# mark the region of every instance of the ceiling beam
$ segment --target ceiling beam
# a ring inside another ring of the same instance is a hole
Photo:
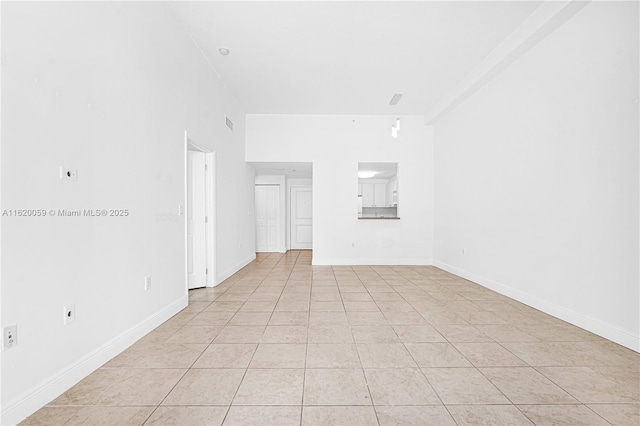
[[[459,105],[470,96],[556,29],[562,25],[590,2],[580,0],[558,1],[547,0],[537,9],[519,26],[493,51],[486,57],[449,92],[425,115],[425,125],[432,125]]]

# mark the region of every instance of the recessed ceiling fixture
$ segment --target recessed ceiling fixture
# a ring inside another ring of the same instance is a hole
[[[397,105],[403,95],[402,93],[395,93],[389,102],[390,105]]]
[[[370,178],[374,177],[377,173],[376,171],[358,171],[358,178],[367,179],[365,178]]]
[[[219,47],[218,50],[219,54],[225,56],[229,55],[230,51],[228,48],[223,47]]]

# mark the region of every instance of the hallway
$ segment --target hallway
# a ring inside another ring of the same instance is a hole
[[[285,254],[258,254],[258,259],[216,287],[191,291],[189,306],[21,424],[75,425],[266,424],[346,424],[350,425],[425,424],[575,424],[605,424],[638,425],[640,418],[640,355],[475,284],[431,266],[311,266],[311,251],[290,251]]]

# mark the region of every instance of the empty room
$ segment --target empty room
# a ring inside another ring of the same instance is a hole
[[[0,425],[640,425],[640,9],[638,1],[549,1],[82,1],[0,1],[0,149],[0,310]]]

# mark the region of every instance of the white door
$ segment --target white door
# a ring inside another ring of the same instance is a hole
[[[206,186],[205,181],[205,153],[196,151],[189,150],[187,153],[187,262],[188,284],[189,289],[206,286],[206,230],[205,219],[206,213],[205,190]]]
[[[304,187],[291,187],[290,202],[291,207],[290,236],[291,240],[290,249],[312,249],[312,233],[313,229],[312,218],[312,186],[306,186]]]
[[[256,185],[255,189],[256,221],[256,252],[275,252],[279,251],[280,220],[280,206],[279,185]]]

